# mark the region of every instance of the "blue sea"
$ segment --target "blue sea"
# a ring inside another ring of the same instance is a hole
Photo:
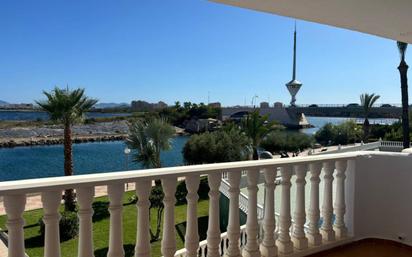
[[[36,178],[63,176],[63,145],[53,145],[51,146],[41,146],[6,148],[0,148],[0,181],[5,181]],[[126,146],[123,141],[114,141],[112,142],[89,143],[73,144],[74,168],[75,174],[87,174],[118,171],[142,169],[141,165],[133,161],[133,150],[128,157],[123,153]],[[164,167],[176,166],[183,165],[182,149],[188,138],[185,136],[179,136],[172,139],[172,149],[161,153],[161,160]]]
[[[25,179],[58,176],[63,176],[63,145],[53,145],[51,146],[41,146],[6,148],[0,148],[0,181],[4,181]],[[133,152],[129,155],[127,161],[124,153],[125,145],[123,141],[116,141],[114,142],[84,143],[73,145],[74,157],[74,168],[75,174],[88,174],[95,173],[142,169],[141,165],[133,161]],[[164,167],[183,165],[182,149],[188,138],[189,137],[180,136],[174,138],[172,142],[173,147],[170,151],[162,152],[161,157],[162,163]],[[328,122],[339,124],[349,119],[347,118],[307,117],[310,123],[316,127],[301,130],[301,132],[311,135]],[[15,120],[27,118],[28,119],[36,119],[43,114],[47,119],[47,114],[43,113],[23,112],[18,112],[17,116],[13,116],[12,112],[0,112],[0,121],[9,114]],[[371,119],[371,123],[381,123],[390,124],[396,121],[396,119]],[[105,115],[110,116],[110,114],[103,113],[91,113],[91,115]]]

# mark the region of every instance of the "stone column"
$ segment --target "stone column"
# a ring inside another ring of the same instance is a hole
[[[186,186],[188,193],[186,198],[187,200],[187,225],[185,239],[185,247],[187,251],[187,257],[197,257],[197,253],[199,246],[198,222],[197,217],[197,212],[198,196],[197,191],[199,187],[200,180],[199,175],[191,175],[186,177]]]
[[[161,244],[161,251],[164,257],[173,257],[176,251],[175,225],[175,218],[174,211],[175,205],[176,199],[175,201],[175,196],[177,181],[176,177],[171,178],[162,179],[162,185],[164,193],[164,201],[163,199],[164,207],[164,215],[163,232],[163,236]]]
[[[108,195],[110,202],[109,208],[110,216],[110,225],[109,244],[108,257],[123,257],[125,254],[123,246],[123,230],[122,211],[123,209],[122,200],[125,188],[123,182],[118,184],[114,184],[108,185]]]
[[[8,230],[8,235],[9,239],[8,246],[8,257],[25,257],[24,234],[24,230],[23,228],[24,224],[24,220],[22,216],[25,208],[26,200],[26,195],[5,195],[4,198],[4,205],[7,216],[7,221],[6,225]]]
[[[322,237],[319,231],[320,210],[319,207],[319,188],[320,178],[319,178],[321,171],[322,167],[322,163],[312,163],[309,167],[311,176],[310,180],[311,184],[310,195],[310,206],[308,214],[309,220],[308,238],[310,245],[315,246],[319,246],[322,242]]]
[[[150,233],[149,228],[150,230],[149,208],[150,204],[149,197],[152,185],[152,180],[138,180],[136,183],[136,191],[138,199],[137,206],[138,211],[137,224],[137,234],[135,252],[135,257],[150,257],[151,248],[150,241]]]
[[[216,172],[208,175],[208,181],[210,190],[209,193],[209,221],[207,235],[207,253],[208,257],[220,257],[220,251],[219,253],[221,239],[220,238],[220,234],[221,234],[220,230],[219,209],[219,196],[220,194],[219,189],[221,182],[221,173]]]
[[[51,191],[49,192],[42,192],[41,196],[43,207],[44,212],[43,221],[45,225],[45,231],[44,254],[45,257],[60,257],[61,254],[60,249],[60,240],[59,227],[60,215],[58,210],[61,203],[62,197],[62,191]]]
[[[322,213],[323,221],[321,229],[322,238],[327,242],[334,241],[335,239],[335,232],[332,227],[333,209],[332,203],[333,195],[333,182],[334,162],[326,162],[323,164],[324,176],[324,191],[323,196]]]
[[[274,197],[275,183],[277,172],[277,168],[275,167],[273,168],[266,168],[264,172],[265,182],[265,188],[266,192],[265,199],[265,210],[263,224],[263,229],[264,233],[262,245],[261,243],[260,247],[262,257],[277,257],[277,247],[275,243],[275,238],[274,236],[276,224],[275,221],[275,208]]]
[[[305,165],[295,165],[296,181],[296,200],[295,204],[294,219],[295,225],[294,223],[293,235],[292,239],[294,244],[294,247],[299,250],[305,250],[308,246],[308,240],[305,235],[304,226],[306,220],[305,207],[305,186],[306,182],[305,178],[307,170]]]
[[[248,211],[246,227],[247,240],[246,245],[243,251],[243,257],[260,257],[261,255],[259,250],[258,235],[259,230],[257,214],[257,195],[258,189],[257,185],[259,177],[259,169],[251,169],[247,171],[247,177],[248,187],[247,185],[248,193]]]
[[[277,244],[280,254],[289,254],[293,252],[293,244],[290,237],[291,216],[290,203],[290,190],[291,184],[290,180],[292,175],[292,166],[285,166],[281,168],[281,172],[280,170],[282,180],[281,185],[282,190],[281,199],[281,205],[279,221],[279,232]]]
[[[346,176],[345,174],[347,166],[347,160],[336,161],[336,168],[337,172],[336,177],[337,182],[336,185],[337,186],[336,191],[336,197],[334,207],[336,218],[334,226],[335,231],[338,238],[345,238],[347,235],[347,228],[345,224],[344,217],[346,211],[345,198],[345,182]]]

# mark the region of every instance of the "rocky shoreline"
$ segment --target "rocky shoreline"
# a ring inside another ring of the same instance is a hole
[[[30,127],[17,127],[0,129],[0,148],[9,148],[23,146],[52,145],[63,144],[63,135],[64,131],[62,126],[56,125],[48,125],[50,126]],[[73,144],[74,143],[99,142],[125,140],[128,132],[128,126],[127,121],[115,121],[111,122],[102,122],[90,124],[85,124],[73,126],[72,131]],[[185,135],[184,130],[176,127],[176,135]]]
[[[37,145],[49,145],[62,144],[64,131],[62,126],[56,125],[48,125],[50,126],[30,127],[19,127],[0,129],[0,147],[34,146]],[[124,140],[128,132],[128,125],[126,121],[116,121],[112,122],[103,122],[99,123],[76,125],[72,127],[73,143],[95,142],[104,141]]]
[[[10,148],[22,146],[31,146],[48,145],[52,145],[63,144],[63,137],[51,137],[49,138],[23,138],[3,139],[0,140],[0,148]],[[124,135],[118,134],[120,135],[115,135],[93,136],[75,136],[72,141],[74,143],[100,142],[107,141],[114,141],[125,140],[127,135],[125,133]]]

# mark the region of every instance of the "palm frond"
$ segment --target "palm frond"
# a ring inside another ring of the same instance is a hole
[[[36,101],[40,108],[47,112],[50,116],[52,120],[59,121],[65,123],[72,124],[83,120],[84,114],[92,108],[97,102],[97,100],[89,98],[85,95],[85,90],[81,88],[71,90],[67,87],[66,89],[62,89],[56,86],[52,91],[48,92],[44,91],[43,94],[46,96],[47,100]]]
[[[157,168],[161,167],[160,152],[171,149],[171,139],[175,132],[174,128],[163,118],[158,118],[147,121],[139,120],[129,126],[129,133],[126,142],[129,147],[136,150],[134,161],[141,163],[145,168]]]

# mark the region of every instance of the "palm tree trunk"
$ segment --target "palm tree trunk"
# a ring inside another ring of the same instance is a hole
[[[66,123],[64,127],[64,170],[65,176],[72,176],[73,174],[73,167],[72,142],[71,127],[70,123]],[[75,197],[73,189],[69,189],[65,190],[64,198],[65,202],[65,211],[75,211],[76,206],[75,203]]]
[[[365,118],[365,120],[363,126],[364,133],[363,138],[363,140],[366,144],[368,141],[370,128],[370,124],[368,118]]]
[[[257,147],[253,147],[253,160],[259,160],[258,150]]]
[[[399,66],[398,65],[398,69],[400,73],[401,86],[402,102],[402,117],[403,139],[403,147],[405,148],[409,148],[410,146],[409,123],[409,113],[408,92],[408,87],[407,76],[408,66],[405,61],[406,60],[402,59]]]

